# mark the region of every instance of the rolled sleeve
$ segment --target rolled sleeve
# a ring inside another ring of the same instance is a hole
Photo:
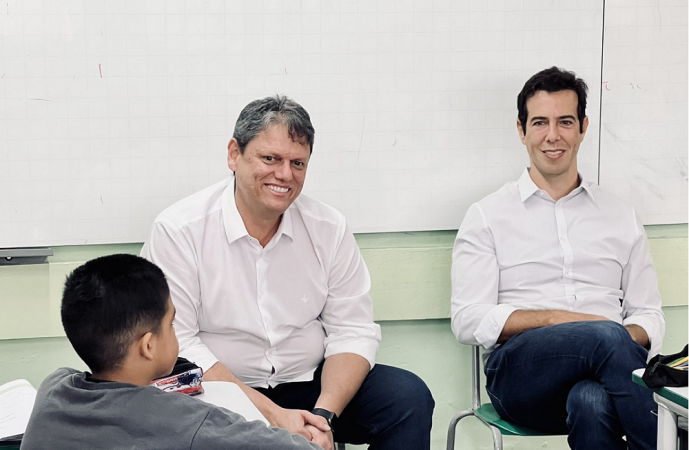
[[[476,341],[489,351],[494,349],[506,322],[508,318],[518,308],[505,304],[501,304],[490,308],[485,316],[480,322],[474,334]]]
[[[331,269],[328,276],[328,298],[320,316],[320,320],[326,333],[326,337],[324,342],[326,358],[334,354],[347,353],[354,353],[366,359],[373,368],[381,337],[380,326],[373,322],[372,300],[370,294],[370,277],[353,235],[343,223],[341,231],[342,237],[334,254]]]
[[[452,288],[451,310],[452,322],[452,330],[460,343],[473,345],[481,345],[490,350],[495,346],[500,335],[505,322],[514,309],[506,305],[498,305],[499,269],[493,239],[480,206],[474,203],[468,210],[457,235],[453,250],[453,260],[451,272]]]
[[[622,288],[624,295],[622,306],[623,325],[637,325],[642,327],[646,332],[650,340],[649,358],[661,352],[662,342],[665,330],[665,319],[662,309],[662,302],[658,288],[657,275],[651,258],[649,244],[641,222],[634,212],[634,219],[636,225],[637,237],[632,248],[628,262],[623,269],[622,282]]]
[[[198,314],[201,303],[197,267],[194,261],[192,247],[181,230],[172,225],[156,221],[153,226],[149,239],[142,248],[141,256],[156,264],[163,270],[169,285],[171,298],[176,309],[176,315],[173,323],[179,343],[179,355],[199,365],[204,372],[211,368],[218,360],[212,352],[204,345],[199,337]]]

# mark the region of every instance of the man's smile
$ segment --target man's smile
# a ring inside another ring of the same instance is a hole
[[[551,150],[542,150],[542,153],[546,155],[548,158],[552,159],[556,159],[565,153],[565,150],[561,149],[555,149]]]
[[[266,186],[272,191],[278,193],[287,193],[290,189],[291,188],[279,186],[271,184],[267,184]]]

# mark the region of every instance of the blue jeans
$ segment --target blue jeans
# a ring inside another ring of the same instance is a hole
[[[400,449],[429,450],[434,401],[428,388],[419,377],[405,370],[379,364],[376,364],[366,377],[360,388],[333,425],[335,441],[354,444],[370,444],[370,450],[387,450]],[[322,363],[316,371],[312,381],[280,384],[274,388],[256,389],[282,408],[312,410],[321,390]]]
[[[608,321],[567,323],[529,330],[514,336],[492,353],[486,363],[487,391],[496,410],[503,418],[521,425],[556,434],[569,434],[568,443],[572,449],[626,449],[628,444],[631,449],[654,449],[656,445],[657,419],[650,412],[657,409],[650,390],[637,386],[632,380],[632,371],[646,366],[647,351],[632,340],[627,330],[619,324]],[[627,444],[621,439],[627,435]]]

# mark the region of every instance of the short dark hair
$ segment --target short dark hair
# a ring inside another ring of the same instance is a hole
[[[74,270],[67,278],[62,298],[61,313],[62,322],[66,335],[76,352],[93,373],[113,370],[121,366],[133,342],[148,331],[159,332],[168,307],[169,288],[162,270],[152,263],[138,256],[127,254],[116,254],[98,258],[87,262]]]
[[[260,133],[277,124],[286,126],[289,134],[293,141],[306,141],[312,153],[315,135],[315,131],[311,123],[309,114],[303,107],[293,100],[283,95],[277,95],[253,101],[242,110],[236,122],[233,137],[237,141],[240,153],[244,153],[245,146]]]
[[[535,95],[537,91],[556,92],[567,90],[571,90],[575,92],[578,98],[577,113],[580,126],[580,132],[583,132],[583,122],[586,116],[587,85],[583,79],[577,77],[575,73],[554,66],[541,71],[531,77],[525,84],[522,90],[518,95],[517,99],[518,113],[518,118],[521,124],[523,132],[526,134],[526,126],[528,118],[528,112],[526,104],[528,99]]]

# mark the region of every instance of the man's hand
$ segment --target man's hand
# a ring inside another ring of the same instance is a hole
[[[307,430],[311,432],[312,436],[312,441],[317,444],[325,450],[334,450],[334,444],[333,433],[330,431],[323,431],[309,424],[310,425],[306,425]]]
[[[280,407],[274,403],[262,394],[241,382],[226,366],[218,362],[203,374],[203,381],[225,381],[232,382],[238,385],[269,422],[271,426],[283,428],[295,434],[300,434],[309,440],[313,439],[312,430],[318,430],[332,434],[325,418],[313,414],[304,410],[291,410]],[[307,425],[312,426],[307,429]]]
[[[608,319],[599,315],[586,314],[562,310],[518,310],[509,315],[498,340],[501,344],[517,334],[527,330],[547,326],[580,321],[603,321]]]
[[[268,418],[271,425],[276,427],[283,428],[295,434],[299,434],[310,440],[314,440],[314,433],[317,431],[321,433],[332,433],[325,418],[313,414],[304,410],[294,410],[277,407]]]
[[[637,343],[648,350],[650,347],[650,341],[647,333],[641,326],[634,324],[629,325],[624,326],[630,334],[633,341]]]

